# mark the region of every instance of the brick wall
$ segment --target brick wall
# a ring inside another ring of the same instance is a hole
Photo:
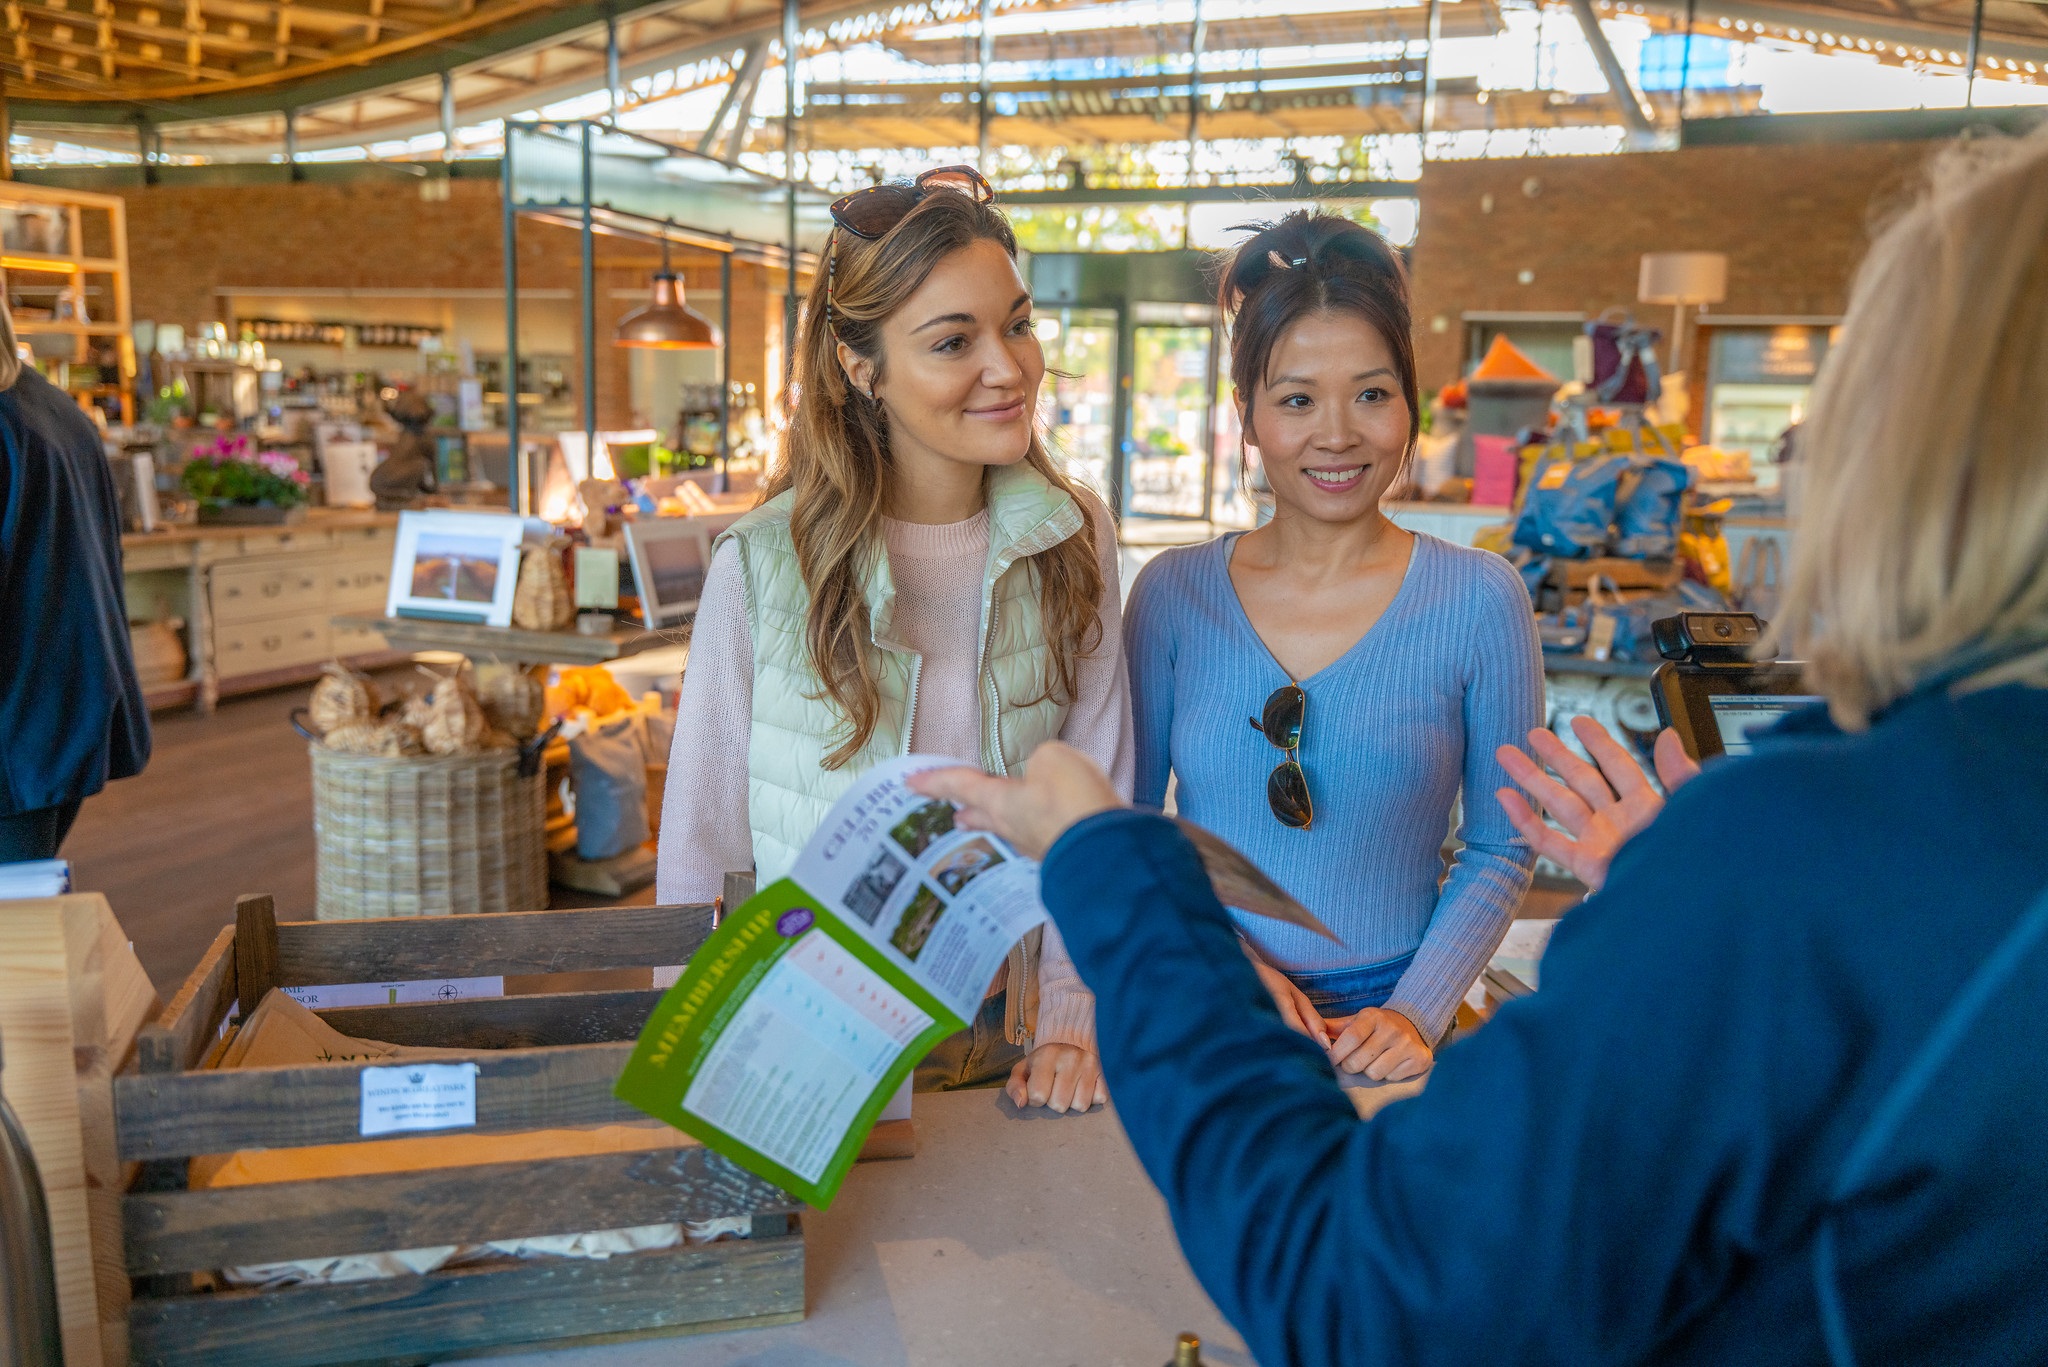
[[[1839,313],[1875,207],[1903,190],[1936,144],[1918,142],[1711,148],[1634,155],[1431,163],[1423,179],[1414,273],[1420,378],[1430,390],[1457,376],[1465,311],[1597,311],[1634,301],[1639,255],[1650,250],[1718,250],[1730,254],[1730,296],[1715,312],[1770,315]],[[403,181],[310,182],[211,187],[163,185],[127,189],[135,317],[193,324],[218,317],[220,286],[501,290],[502,219],[497,181],[457,178],[446,200],[427,200]],[[764,353],[769,314],[781,310],[780,286],[766,269],[735,263],[733,379],[765,385]],[[522,287],[575,291],[578,275],[578,238],[572,230],[526,221],[519,232]],[[600,237],[598,241],[600,338],[633,303],[613,293],[642,291],[658,256],[645,245]],[[618,349],[605,346],[598,365],[600,423],[626,422],[626,364]],[[702,253],[679,254],[686,291],[716,291],[716,262]],[[1668,325],[1668,313],[1645,306],[1639,314]]]
[[[1419,370],[1426,391],[1455,379],[1463,354],[1462,314],[1467,311],[1577,311],[1591,315],[1613,305],[1634,305],[1640,317],[1669,329],[1668,309],[1634,304],[1640,254],[1668,250],[1722,251],[1729,255],[1729,296],[1713,312],[1755,315],[1838,315],[1846,305],[1848,282],[1867,244],[1873,211],[1910,188],[1915,171],[1938,145],[1917,142],[1696,148],[1670,153],[1431,163],[1422,179],[1420,226],[1413,261]]]
[[[503,291],[503,212],[497,180],[457,179],[445,182],[448,199],[425,199],[406,182],[282,183],[239,186],[155,186],[126,188],[134,317],[192,325],[221,318],[223,287]],[[625,353],[602,342],[620,317],[643,299],[660,254],[647,244],[600,236],[596,241],[599,426],[625,426],[629,417]],[[519,227],[520,288],[576,291],[581,269],[577,232],[527,220]],[[735,262],[733,379],[762,383],[766,310],[781,303],[766,296],[767,271],[745,262]],[[680,251],[675,256],[686,291],[717,291],[719,276],[715,255]]]

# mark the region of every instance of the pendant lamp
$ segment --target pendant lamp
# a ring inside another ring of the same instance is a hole
[[[648,304],[627,315],[618,325],[614,339],[614,345],[660,349],[706,349],[718,347],[721,343],[718,331],[706,320],[685,306],[683,289],[678,276],[671,267],[669,241],[665,235],[662,240],[662,266],[653,278],[652,299]]]

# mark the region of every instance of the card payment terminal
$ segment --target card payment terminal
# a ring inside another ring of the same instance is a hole
[[[1661,722],[1676,730],[1688,754],[1697,760],[1749,753],[1753,736],[1786,714],[1817,702],[1796,663],[1756,660],[1751,653],[1763,637],[1767,624],[1752,613],[1685,612],[1653,623],[1653,637],[1664,662],[1654,674],[1652,692]]]

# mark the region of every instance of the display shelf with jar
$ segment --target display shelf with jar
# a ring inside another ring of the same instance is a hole
[[[0,283],[18,336],[43,374],[66,391],[103,426],[135,422],[135,353],[132,335],[125,204],[121,197],[6,181],[0,188]]]

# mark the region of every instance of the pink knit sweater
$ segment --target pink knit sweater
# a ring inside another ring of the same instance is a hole
[[[753,867],[747,784],[753,650],[737,550],[727,543],[715,554],[703,587],[682,687],[661,821],[656,895],[665,904],[708,902],[721,891],[724,872]],[[897,593],[895,631],[924,658],[909,750],[974,759],[981,753],[981,695],[976,670],[990,522],[985,511],[966,522],[933,526],[885,520],[885,540]],[[1077,693],[1060,735],[1100,763],[1126,798],[1134,782],[1128,682],[1122,655],[1117,547],[1114,525],[1098,500],[1082,499],[1095,525],[1103,577],[1101,644],[1080,666]],[[1082,984],[1053,925],[1047,923],[1040,981],[1040,1008],[1034,1041],[1095,1047],[1093,996]]]

